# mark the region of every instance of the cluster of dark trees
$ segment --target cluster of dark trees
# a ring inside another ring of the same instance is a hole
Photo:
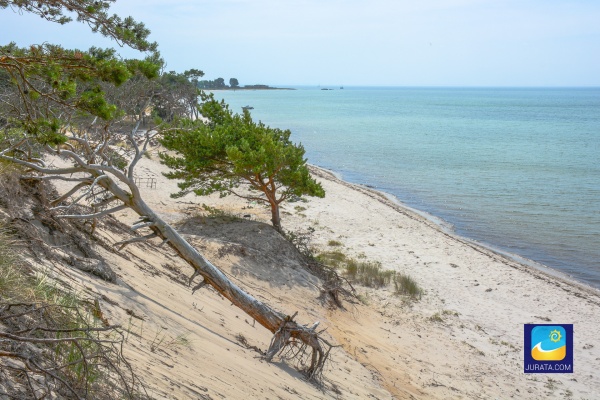
[[[235,78],[229,78],[229,86],[225,84],[225,80],[222,78],[218,78],[214,80],[202,80],[198,82],[198,88],[204,90],[209,90],[230,89],[234,89],[239,88],[239,81]]]
[[[87,51],[67,49],[55,44],[33,45],[21,48],[12,43],[0,46],[0,160],[23,166],[22,178],[31,181],[63,180],[72,184],[71,189],[51,202],[51,211],[63,219],[94,220],[130,208],[141,217],[131,230],[147,233],[119,243],[122,247],[130,243],[158,238],[168,245],[194,269],[190,281],[199,276],[203,279],[194,289],[209,285],[275,335],[266,357],[269,361],[286,346],[299,342],[312,351],[306,372],[311,379],[320,374],[328,355],[327,344],[315,329],[295,322],[294,317],[275,310],[242,290],[192,246],[146,204],[135,182],[136,165],[156,139],[177,153],[161,157],[163,162],[173,169],[168,178],[181,179],[180,190],[201,195],[215,192],[238,195],[263,202],[271,208],[273,226],[282,233],[279,211],[279,203],[291,198],[306,195],[323,197],[323,188],[309,175],[303,148],[290,141],[290,132],[271,128],[253,121],[247,110],[243,115],[233,114],[226,105],[209,96],[202,96],[199,104],[202,71],[194,69],[180,73],[163,71],[164,63],[157,49],[157,44],[148,40],[149,32],[141,22],[107,13],[114,0],[1,0],[0,12],[33,13],[47,20],[63,24],[76,20],[90,26],[93,31],[110,38],[120,45],[137,49],[145,55],[139,59],[123,59],[112,49],[91,48]],[[69,161],[69,167],[57,167],[44,161],[46,155],[59,156]],[[234,87],[239,84],[233,77],[229,83]],[[88,208],[73,207],[77,203]]]

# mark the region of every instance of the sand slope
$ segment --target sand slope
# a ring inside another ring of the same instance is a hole
[[[261,360],[258,353],[240,344],[240,334],[250,346],[267,349],[271,334],[211,290],[203,289],[193,295],[185,283],[192,270],[167,249],[146,244],[128,246],[121,254],[102,252],[120,276],[117,285],[106,284],[81,273],[68,271],[84,293],[99,298],[109,320],[130,327],[127,351],[155,398],[287,398],[469,398],[594,398],[600,391],[600,350],[595,336],[600,327],[599,292],[576,285],[527,267],[447,233],[430,222],[371,191],[342,182],[323,171],[314,170],[327,192],[326,198],[287,204],[282,220],[285,230],[315,229],[314,245],[326,250],[330,239],[341,241],[344,253],[382,262],[384,267],[410,274],[426,291],[422,299],[415,303],[395,296],[388,290],[358,289],[367,304],[348,304],[346,310],[330,310],[319,302],[319,281],[304,271],[291,251],[279,242],[270,227],[257,222],[268,222],[268,210],[239,199],[218,197],[170,199],[168,194],[177,190],[175,184],[160,175],[165,168],[153,160],[143,159],[138,175],[158,179],[158,189],[142,187],[145,200],[169,222],[186,221],[181,227],[191,242],[252,295],[289,314],[299,310],[298,320],[304,323],[319,321],[331,340],[339,344],[326,371],[326,380],[322,389],[308,383],[289,365],[281,361],[270,364]],[[575,323],[575,374],[529,375],[523,373],[523,323]],[[203,202],[253,221],[244,223],[194,217]],[[117,241],[124,236],[104,229],[99,232],[108,241]],[[124,211],[116,217],[129,224],[136,216]]]

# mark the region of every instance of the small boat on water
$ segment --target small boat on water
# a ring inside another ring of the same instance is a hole
[[[248,106],[243,106],[242,109],[245,110],[250,110],[254,109],[254,107],[247,105]]]

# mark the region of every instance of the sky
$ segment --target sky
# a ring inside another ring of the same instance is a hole
[[[157,41],[168,70],[182,71],[192,68],[204,70],[206,79],[237,78],[241,84],[297,85],[402,86],[600,86],[600,0],[266,0],[117,0],[111,10],[121,16],[129,15],[142,22],[152,31],[151,39]],[[15,13],[9,9],[0,10],[0,45],[13,41],[22,46],[46,42],[57,43],[69,48],[87,49],[92,46],[115,47],[115,43],[91,32],[86,25],[74,22],[65,26],[49,23],[36,16]],[[120,48],[119,53],[125,57],[140,57],[134,51]]]

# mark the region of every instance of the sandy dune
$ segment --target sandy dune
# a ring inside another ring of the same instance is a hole
[[[395,296],[391,291],[357,287],[366,304],[346,304],[346,310],[331,310],[320,303],[318,280],[304,271],[268,225],[269,210],[236,198],[196,197],[190,195],[174,201],[168,197],[177,187],[160,174],[165,168],[155,160],[143,159],[137,174],[157,179],[157,188],[142,187],[144,199],[170,223],[186,221],[180,228],[192,243],[252,295],[289,314],[299,310],[298,321],[305,323],[320,321],[330,340],[342,346],[335,350],[322,388],[308,383],[286,362],[265,363],[256,352],[240,342],[266,350],[271,335],[211,290],[203,289],[192,295],[186,281],[192,270],[167,249],[148,244],[130,245],[121,253],[102,252],[119,275],[118,285],[108,285],[81,273],[69,271],[77,288],[99,299],[110,321],[130,327],[127,352],[155,398],[262,398],[283,399],[342,398],[434,398],[445,399],[532,398],[595,398],[600,391],[600,347],[595,336],[600,327],[600,297],[597,291],[520,264],[446,232],[434,224],[370,190],[342,182],[326,172],[313,170],[327,192],[326,198],[286,204],[282,221],[285,229],[298,231],[315,228],[313,244],[322,250],[331,250],[328,241],[339,240],[345,253],[381,262],[383,267],[410,274],[426,291],[420,301],[411,301]],[[575,323],[575,374],[523,374],[523,323]],[[197,217],[203,203],[246,218],[250,222],[224,221]],[[126,234],[100,230],[107,241],[117,241]],[[128,224],[136,217],[125,211],[116,217]]]

